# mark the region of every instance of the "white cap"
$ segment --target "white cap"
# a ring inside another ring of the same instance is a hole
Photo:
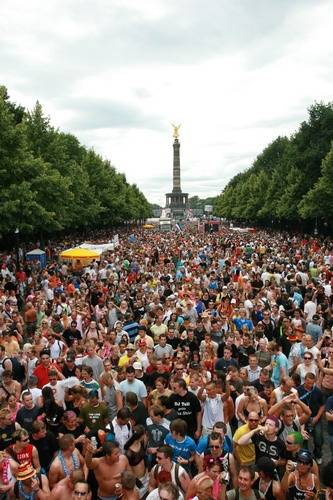
[[[133,364],[133,368],[136,370],[142,370],[142,364],[139,362],[134,362]]]

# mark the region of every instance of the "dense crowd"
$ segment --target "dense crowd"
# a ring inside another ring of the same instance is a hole
[[[38,261],[18,263],[14,255],[2,255],[0,284],[0,500],[57,500],[66,498],[112,500],[229,500],[333,498],[333,452],[333,244],[327,240],[267,232],[241,233],[223,227],[220,232],[211,234],[145,232],[137,229],[130,238],[121,234],[119,247],[88,264],[78,261],[66,263],[58,259],[56,248],[49,245],[47,268],[41,269]],[[328,443],[327,452],[323,455],[324,440]]]

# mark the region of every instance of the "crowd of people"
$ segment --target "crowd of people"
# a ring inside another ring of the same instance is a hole
[[[130,237],[123,233],[117,248],[90,262],[62,262],[50,246],[47,267],[42,270],[39,262],[18,262],[12,254],[2,255],[0,289],[0,500],[56,500],[65,498],[111,500],[228,500],[333,498],[333,384],[333,244],[328,240],[270,232],[242,233],[223,227],[217,233],[197,234],[190,231],[162,233],[136,229]]]

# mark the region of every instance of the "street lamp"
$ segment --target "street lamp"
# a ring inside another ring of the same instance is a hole
[[[16,260],[17,270],[19,266],[19,232],[20,234],[19,228],[16,228],[14,233],[15,235],[15,244]]]

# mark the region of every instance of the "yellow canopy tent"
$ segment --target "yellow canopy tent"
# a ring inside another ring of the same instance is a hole
[[[143,228],[146,229],[151,229],[155,227],[154,225],[150,224],[147,224],[143,225]]]
[[[90,263],[92,260],[100,258],[100,252],[94,251],[89,249],[76,247],[78,248],[73,248],[63,251],[60,255],[61,259],[68,260],[72,260],[77,262],[74,264],[75,268],[79,268]]]

